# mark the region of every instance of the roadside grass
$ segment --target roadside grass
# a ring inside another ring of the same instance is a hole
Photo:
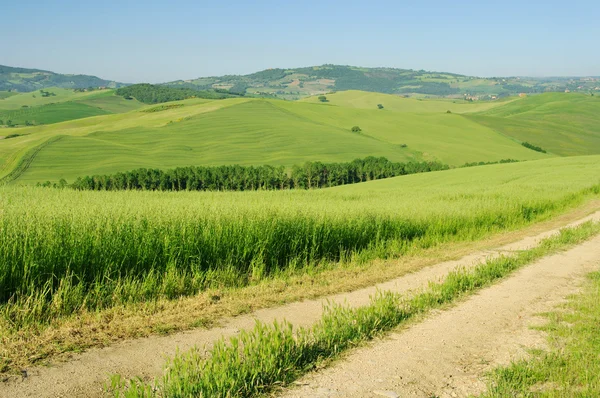
[[[575,228],[561,230],[559,235],[544,240],[539,246],[513,255],[490,260],[471,269],[458,269],[448,274],[444,281],[439,283],[430,283],[429,287],[411,297],[405,297],[387,292],[380,293],[373,298],[371,305],[354,309],[336,305],[327,307],[321,320],[311,327],[294,329],[288,322],[275,322],[272,326],[257,321],[255,329],[241,332],[239,337],[218,340],[207,356],[198,348],[177,355],[167,363],[164,377],[152,383],[146,383],[140,380],[127,381],[118,375],[112,377],[109,389],[117,397],[147,397],[151,396],[174,397],[204,396],[209,397],[251,397],[266,393],[277,387],[286,385],[308,371],[321,367],[350,348],[396,327],[404,321],[437,308],[443,307],[476,292],[509,275],[516,270],[542,257],[570,247],[600,233],[600,223],[587,223]],[[594,340],[598,345],[598,337],[594,335]]]
[[[508,366],[498,368],[491,374],[489,391],[481,396],[486,398],[507,397],[600,397],[600,273],[596,272],[589,275],[589,281],[582,292],[572,297],[564,307],[546,315],[550,323],[540,329],[548,333],[549,349],[532,351],[530,358],[512,363]]]
[[[598,201],[593,200],[560,216],[514,231],[497,234],[482,240],[459,242],[448,242],[427,248],[409,247],[401,257],[388,260],[372,260],[377,256],[377,252],[366,253],[356,256],[346,263],[328,263],[297,270],[289,270],[284,274],[256,281],[244,288],[212,288],[189,297],[183,297],[176,300],[161,299],[112,307],[104,310],[82,312],[54,320],[48,324],[31,324],[17,330],[0,325],[0,373],[16,373],[34,364],[38,365],[60,360],[71,352],[78,352],[91,347],[103,347],[124,339],[168,334],[199,327],[208,328],[218,323],[222,318],[235,316],[266,308],[307,299],[314,299],[328,295],[352,291],[396,278],[440,262],[454,260],[479,250],[487,250],[579,220],[598,208]]]

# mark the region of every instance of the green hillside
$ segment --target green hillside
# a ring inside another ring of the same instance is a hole
[[[567,89],[573,91],[587,92],[598,89],[598,78],[543,78],[503,77],[483,78],[444,72],[390,68],[372,68],[336,65],[317,66],[285,69],[269,69],[246,75],[234,75],[205,77],[189,80],[181,80],[165,84],[170,85],[204,90],[209,89],[229,90],[238,94],[246,93],[263,96],[267,95],[287,99],[296,99],[336,91],[355,90],[421,97],[449,97],[461,99],[472,97],[476,100],[512,96],[523,93],[563,92]]]
[[[290,166],[308,161],[339,162],[367,156],[384,156],[392,161],[435,160],[457,166],[467,162],[496,161],[509,158],[520,160],[538,159],[550,156],[524,148],[517,142],[457,114],[444,111],[449,107],[457,111],[471,111],[488,108],[496,104],[454,104],[448,101],[423,101],[385,96],[371,99],[385,98],[392,109],[361,109],[327,103],[317,103],[243,98],[219,100],[193,99],[160,105],[152,105],[133,112],[89,118],[44,126],[14,129],[24,136],[0,141],[0,160],[2,175],[9,175],[19,183],[33,183],[64,178],[72,182],[77,176],[113,173],[142,167],[166,169],[179,166],[240,164],[245,165],[261,165],[266,164]],[[343,94],[347,100],[364,96],[360,91]],[[86,103],[101,100],[97,97],[87,97]],[[353,126],[359,126],[362,131],[358,133],[351,131]]]
[[[50,87],[75,88],[102,87],[109,87],[113,88],[121,86],[123,84],[93,76],[85,75],[61,74],[43,70],[4,66],[0,64],[0,90],[15,90],[21,92],[29,92]]]
[[[467,102],[461,99],[445,99],[430,100],[411,98],[407,98],[400,96],[381,93],[351,90],[337,92],[325,95],[327,104],[351,108],[368,109],[372,110],[377,109],[380,103],[383,107],[382,111],[394,111],[399,112],[422,113],[436,112],[439,113],[450,111],[454,113],[471,113],[485,110],[499,106],[501,102],[493,101]],[[318,96],[313,96],[301,100],[301,102],[316,103],[321,103]],[[511,101],[515,98],[511,98],[504,101]]]
[[[65,102],[63,103],[49,104],[36,107],[29,107],[18,110],[0,112],[0,120],[7,124],[9,120],[16,125],[24,125],[30,123],[34,125],[41,124],[47,124],[56,123],[64,121],[94,116],[102,115],[110,113],[102,109],[81,103],[73,102]]]
[[[468,119],[492,129],[506,136],[514,138],[520,141],[526,141],[538,146],[552,153],[563,156],[600,154],[600,97],[581,94],[548,93],[519,99],[501,106],[473,114],[465,115]]]
[[[140,108],[143,104],[135,100],[127,100],[120,96],[115,95],[114,90],[105,90],[77,91],[54,87],[31,93],[16,94],[0,101],[0,127],[4,125],[14,125],[18,126],[48,124],[101,115],[126,112]]]
[[[375,109],[355,109],[325,104],[317,104],[278,102],[279,106],[294,114],[335,127],[348,129],[357,124],[362,130],[362,134],[394,146],[407,145],[407,148],[419,151],[425,159],[438,160],[453,165],[461,165],[467,162],[492,161],[509,158],[521,160],[538,159],[545,156],[522,147],[519,143],[498,134],[488,128],[468,120],[457,114],[449,114],[445,112],[424,112],[428,108],[436,108],[440,105],[425,103],[423,108],[417,113],[387,111]],[[414,111],[420,108],[414,107]]]

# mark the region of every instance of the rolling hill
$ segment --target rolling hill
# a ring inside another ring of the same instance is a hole
[[[2,174],[19,183],[33,183],[64,178],[72,182],[77,176],[109,173],[142,167],[161,168],[195,165],[222,165],[226,164],[259,165],[266,164],[290,166],[307,161],[347,161],[366,156],[383,156],[393,161],[422,160],[436,160],[456,166],[469,162],[494,161],[508,158],[520,160],[539,159],[551,156],[524,148],[520,143],[463,117],[459,112],[472,112],[503,104],[456,104],[446,101],[420,101],[381,94],[375,101],[388,103],[399,110],[356,108],[330,103],[293,102],[269,99],[236,98],[220,100],[193,99],[143,107],[126,113],[93,117],[49,125],[16,129],[22,136],[0,141],[0,158]],[[346,102],[364,96],[363,92],[345,93]],[[361,126],[361,133],[352,133],[352,126]],[[449,114],[441,110],[449,107],[456,112]],[[399,101],[392,105],[391,99]]]
[[[120,96],[115,95],[114,90],[93,90],[80,92],[69,89],[53,87],[30,93],[11,93],[12,95],[0,100],[0,128],[4,125],[33,125],[48,124],[94,116],[125,112],[139,108],[143,105],[136,100],[127,100]]]
[[[8,91],[15,90],[21,92],[29,92],[50,87],[71,88],[106,87],[116,88],[124,84],[99,78],[95,76],[83,75],[60,74],[44,70],[13,67],[0,65],[0,91]]]
[[[508,137],[532,143],[560,156],[589,155],[600,153],[600,97],[573,93],[548,93],[539,95],[522,98],[500,106],[464,116],[472,121],[490,128]]]
[[[274,68],[247,75],[234,75],[211,77],[203,77],[166,83],[167,85],[200,89],[216,89],[229,90],[238,94],[249,94],[263,96],[272,96],[288,99],[299,99],[304,97],[336,91],[357,90],[420,97],[438,97],[467,98],[476,100],[510,96],[522,93],[565,92],[565,90],[587,92],[592,90],[600,91],[600,77],[584,78],[577,77],[569,78],[498,77],[484,78],[444,72],[434,72],[419,70],[388,68],[371,68],[335,65],[323,65],[319,66],[285,69]]]

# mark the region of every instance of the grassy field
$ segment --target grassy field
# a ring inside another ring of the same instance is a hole
[[[23,135],[0,143],[0,176],[10,176],[4,180],[27,184],[64,179],[70,182],[83,175],[114,173],[142,167],[162,169],[196,165],[210,166],[234,164],[249,165],[282,165],[288,167],[308,161],[339,162],[367,156],[383,156],[393,161],[434,160],[454,166],[475,162],[491,162],[503,159],[534,160],[560,155],[600,154],[600,111],[600,98],[578,94],[547,94],[517,99],[469,103],[457,100],[419,100],[383,94],[355,91],[339,92],[328,96],[328,102],[322,103],[315,97],[298,102],[245,98],[218,100],[195,99],[175,102],[157,112],[145,112],[152,107],[118,97],[109,90],[81,94],[57,89],[57,95],[67,101],[1,112],[11,112],[25,119],[42,117],[49,122],[104,113],[120,112],[120,114],[91,117],[51,125],[4,130]],[[522,147],[522,140],[540,147],[549,153],[541,153]],[[361,133],[352,133],[352,126],[360,126]],[[14,101],[20,94],[1,101]],[[28,101],[48,100],[26,97]]]
[[[350,90],[348,91],[342,91],[331,94],[326,94],[327,104],[350,108],[369,109],[378,109],[376,105],[380,104],[384,106],[383,111],[405,112],[412,113],[443,113],[449,110],[454,113],[469,113],[487,110],[499,106],[502,102],[469,102],[462,100],[454,99],[421,100],[413,98],[405,98],[400,96],[373,92]],[[318,95],[301,100],[302,102],[319,103]],[[504,100],[505,101],[511,101],[515,98]]]
[[[108,114],[111,113],[102,109],[81,103],[68,101],[68,102],[55,103],[32,107],[22,108],[18,110],[0,111],[0,119],[7,123],[9,119],[14,125],[24,125],[28,122],[35,125],[42,124],[51,124],[71,120]]]
[[[55,94],[47,97],[42,96],[40,92],[24,93],[19,94],[15,93],[0,101],[0,119],[7,125],[9,120],[15,125],[23,126],[28,122],[35,125],[56,123],[94,116],[126,112],[141,108],[143,104],[135,100],[127,100],[114,94],[114,90],[99,90],[87,92],[76,92],[70,89],[50,88],[43,91]]]
[[[261,99],[194,100],[178,101],[181,106],[150,113],[133,111],[123,114],[90,118],[53,125],[18,129],[23,136],[0,143],[0,175],[6,175],[18,167],[18,173],[13,173],[11,180],[28,184],[64,178],[70,182],[82,175],[111,173],[141,167],[165,169],[178,166],[239,164],[246,165],[283,165],[287,167],[307,161],[335,162],[368,156],[384,156],[393,161],[422,160],[436,160],[453,165],[461,165],[468,162],[493,161],[510,158],[520,160],[540,159],[551,156],[525,149],[519,143],[456,114],[447,114],[446,109],[451,108],[458,112],[486,109],[495,104],[467,105],[444,101],[421,101],[381,95],[390,101],[390,109],[379,110],[341,105]],[[78,103],[96,105],[111,98],[106,92],[80,99]],[[351,92],[343,96],[360,98],[365,93]],[[362,133],[351,133],[351,127],[359,125]],[[379,97],[369,95],[370,101],[379,101]],[[398,101],[395,109],[391,101]]]
[[[25,105],[31,107],[56,103],[83,99],[98,94],[94,91],[90,92],[76,92],[71,89],[55,88],[49,88],[43,90],[55,94],[44,98],[39,91],[23,93],[12,93],[13,95],[0,101],[0,110],[17,110],[21,108]]]
[[[482,160],[493,161],[509,158],[521,160],[540,159],[548,156],[525,149],[516,142],[476,123],[470,121],[457,114],[447,114],[446,110],[439,112],[430,111],[431,107],[448,108],[443,101],[441,106],[437,101],[423,101],[400,99],[412,102],[408,106],[411,111],[403,113],[375,109],[356,109],[326,104],[313,104],[282,102],[277,105],[292,113],[308,119],[319,121],[330,126],[341,128],[357,125],[363,130],[361,134],[393,146],[407,145],[408,149],[419,151],[425,159],[431,160],[436,159],[451,165],[461,165],[468,162],[477,162]],[[423,108],[418,107],[423,102]]]
[[[4,91],[0,91],[0,100],[3,100],[12,96],[16,95],[18,94],[14,92]]]
[[[596,154],[600,152],[600,124],[598,119],[600,114],[600,97],[581,94],[549,93],[519,99],[498,107],[473,114],[465,115],[468,119],[490,128],[504,135],[539,146],[552,153],[562,156],[585,155]]]
[[[241,192],[237,193],[82,192],[34,188],[5,188],[2,194],[0,265],[0,299],[9,305],[0,310],[9,324],[18,325],[48,320],[85,309],[93,309],[162,297],[172,298],[192,294],[211,286],[237,286],[291,269],[300,269],[323,262],[347,260],[367,250],[379,257],[398,256],[409,246],[429,247],[450,240],[474,240],[492,232],[515,228],[579,204],[585,197],[598,191],[599,157],[553,159],[535,162],[488,166],[408,176],[316,191]]]

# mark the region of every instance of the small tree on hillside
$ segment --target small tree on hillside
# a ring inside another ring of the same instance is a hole
[[[377,105],[378,109],[384,109],[384,106],[381,104],[379,104]]]
[[[362,131],[360,127],[358,126],[353,126],[351,129],[352,132],[355,133],[360,133]]]
[[[322,95],[318,97],[318,100],[321,102],[328,102],[327,97],[323,95]]]

